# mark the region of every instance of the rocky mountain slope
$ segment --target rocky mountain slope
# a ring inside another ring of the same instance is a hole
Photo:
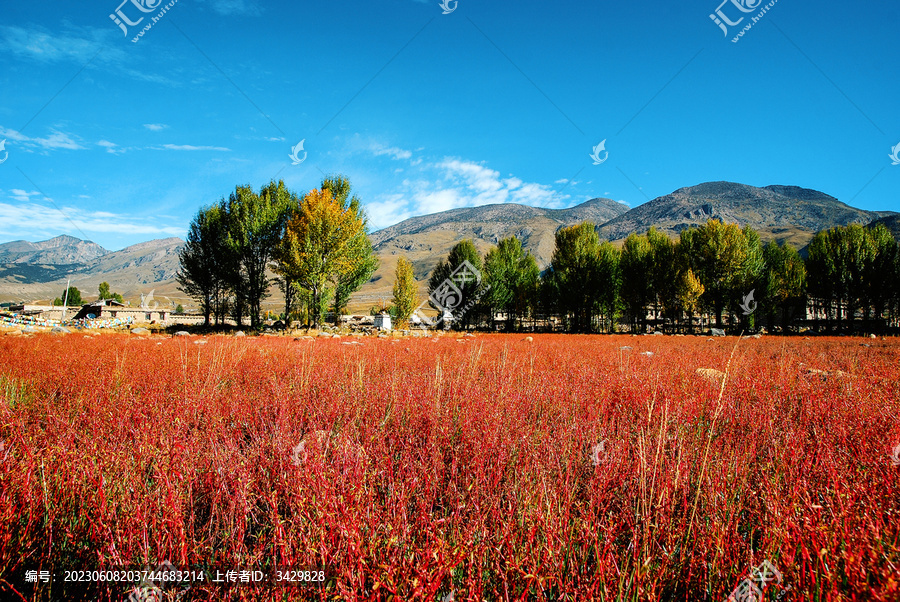
[[[841,224],[882,222],[900,238],[900,213],[863,211],[818,191],[789,186],[756,187],[726,182],[712,182],[681,189],[632,209],[609,199],[594,199],[568,209],[553,210],[513,204],[491,205],[458,209],[411,218],[370,235],[381,265],[373,278],[354,297],[350,307],[357,312],[390,300],[397,260],[403,255],[412,262],[423,291],[429,272],[457,241],[469,238],[483,254],[504,237],[517,236],[543,267],[550,263],[557,229],[589,220],[595,223],[602,237],[619,243],[632,232],[643,233],[652,225],[674,237],[684,229],[714,218],[754,227],[765,241],[789,242],[801,250],[817,231]],[[63,292],[67,276],[88,297],[95,295],[100,282],[106,280],[114,290],[135,301],[154,288],[157,301],[190,304],[173,281],[179,265],[177,252],[184,241],[174,238],[145,242],[111,253],[94,243],[67,236],[36,243],[17,241],[0,245],[0,301],[49,300]],[[277,309],[281,301],[275,289],[264,307]]]
[[[612,240],[622,240],[633,232],[643,233],[651,224],[671,236],[677,236],[681,230],[704,223],[712,218],[742,226],[749,225],[759,232],[763,241],[788,242],[798,248],[803,248],[817,231],[838,225],[865,224],[885,216],[888,212],[874,212],[853,208],[824,193],[799,187],[774,185],[762,188],[727,182],[711,182],[680,189],[668,195],[654,199],[604,224],[599,230],[602,237]]]
[[[106,249],[90,241],[84,241],[68,235],[62,235],[48,240],[35,243],[21,240],[0,244],[0,264],[14,263],[23,264],[47,264],[52,265],[88,263],[109,253]]]

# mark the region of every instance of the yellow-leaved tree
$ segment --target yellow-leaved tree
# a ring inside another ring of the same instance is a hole
[[[329,190],[315,189],[304,196],[299,208],[288,221],[277,255],[278,273],[309,293],[311,304],[310,315],[313,325],[317,327],[323,321],[325,309],[330,301],[329,297],[341,277],[352,272],[364,258],[367,249],[371,254],[371,247],[368,243],[365,224],[356,211],[345,207],[333,197]]]
[[[399,257],[395,275],[395,283],[393,289],[393,303],[398,328],[406,328],[412,315],[418,304],[418,286],[415,279],[412,264],[404,257]]]

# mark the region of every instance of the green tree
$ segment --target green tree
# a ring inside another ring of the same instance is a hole
[[[632,332],[642,331],[646,331],[648,309],[655,296],[653,292],[652,271],[652,250],[647,236],[632,233],[626,239],[622,248],[620,264],[622,283],[621,293],[623,302],[630,324]]]
[[[866,229],[867,234],[872,252],[868,257],[864,267],[862,284],[865,312],[864,316],[867,322],[872,318],[876,320],[878,329],[884,329],[886,325],[884,321],[885,314],[890,311],[894,294],[895,280],[895,268],[898,252],[898,244],[884,224],[879,223]]]
[[[753,279],[758,276],[757,270],[761,268],[761,249],[757,250],[758,236],[754,237],[749,229],[741,230],[736,224],[725,224],[718,220],[710,220],[698,229],[695,251],[697,255],[698,276],[705,289],[704,298],[705,306],[714,312],[717,327],[721,328],[724,310],[740,300],[751,291],[745,289]]]
[[[183,306],[180,304],[178,304],[175,309],[175,312],[173,313],[180,315],[185,313]]]
[[[677,317],[679,305],[676,292],[678,281],[677,247],[675,242],[665,234],[659,231],[654,227],[650,227],[647,233],[647,238],[650,249],[650,269],[646,277],[649,281],[657,315],[662,315],[664,320],[673,320]]]
[[[351,195],[351,184],[345,176],[331,176],[323,180],[321,189],[330,191],[334,200],[341,206],[344,211],[348,211],[355,215],[358,220],[362,222],[366,237],[360,244],[353,247],[353,252],[358,255],[353,259],[354,267],[348,273],[339,275],[335,286],[334,303],[335,317],[337,321],[345,313],[351,295],[360,289],[362,285],[369,281],[378,267],[378,260],[368,238],[368,218],[363,208],[360,200],[355,194]]]
[[[105,300],[113,298],[110,292],[110,287],[109,283],[104,281],[100,283],[98,288],[99,292],[99,300]]]
[[[866,311],[873,288],[866,285],[866,273],[872,274],[877,254],[877,245],[870,236],[867,229],[857,224],[844,227],[836,227],[817,233],[808,246],[807,270],[809,274],[809,290],[816,303],[826,314],[826,327],[831,330],[832,320],[836,318],[838,329],[843,327],[845,319],[852,323],[859,308]]]
[[[185,244],[179,251],[180,267],[176,277],[180,290],[198,302],[204,317],[204,325],[209,327],[211,315],[215,312],[217,323],[224,318],[226,293],[230,282],[235,279],[229,276],[234,267],[227,242],[227,228],[224,204],[220,203],[200,209],[189,226]]]
[[[805,308],[806,268],[796,249],[786,244],[780,246],[774,240],[763,248],[764,266],[761,277],[761,297],[759,301],[760,312],[767,316],[770,330],[777,316],[781,316],[782,333],[787,333],[792,318]]]
[[[430,299],[441,299],[441,306],[435,305],[434,301],[430,300],[429,304],[440,313],[450,313],[452,317],[452,326],[463,329],[476,322],[479,295],[486,285],[481,283],[483,264],[481,256],[471,240],[463,240],[456,244],[450,251],[446,260],[441,260],[429,276],[428,290]],[[464,262],[468,262],[477,273],[477,277],[467,276],[464,280],[460,277],[464,272],[468,274],[468,268],[464,268]],[[456,278],[451,281],[451,276],[456,270],[461,270]],[[449,280],[452,284],[446,284]]]
[[[392,302],[394,310],[393,316],[397,321],[397,328],[406,328],[410,319],[418,304],[418,286],[414,274],[412,264],[404,257],[400,257],[396,268]]]
[[[620,252],[614,245],[604,240],[597,248],[595,273],[593,275],[595,291],[595,306],[599,321],[599,326],[602,332],[613,332],[620,313],[621,298]]]
[[[266,271],[274,257],[278,244],[282,239],[287,219],[295,211],[298,204],[298,198],[287,189],[283,181],[276,182],[272,181],[257,194],[248,186],[238,186],[227,201],[228,244],[233,254],[237,269],[233,289],[236,297],[235,302],[239,307],[245,302],[251,318],[251,327],[259,327],[261,314],[261,302],[267,295],[271,281]]]
[[[507,331],[515,329],[519,321],[533,312],[535,305],[540,272],[535,258],[527,251],[523,249],[520,241],[515,236],[500,240],[498,245],[487,253],[484,263],[484,276],[488,291],[485,295],[485,304],[492,321],[495,311],[505,313]]]
[[[560,229],[556,232],[555,248],[544,282],[550,302],[551,310],[559,314],[568,330],[579,332],[591,332],[598,291],[598,257],[599,239],[593,223],[585,222],[581,224]]]
[[[63,302],[70,307],[83,305],[83,301],[79,289],[71,285],[65,292],[65,289],[61,298],[61,306]]]

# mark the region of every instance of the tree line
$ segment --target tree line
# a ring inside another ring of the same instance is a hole
[[[533,256],[513,237],[502,240],[482,258],[471,240],[459,242],[431,273],[428,284],[429,306],[441,313],[446,308],[433,300],[448,290],[445,283],[453,270],[465,261],[481,273],[481,282],[456,283],[454,293],[468,299],[483,291],[478,303],[464,313],[450,311],[454,328],[546,329],[573,332],[613,332],[627,326],[633,333],[657,329],[673,332],[693,332],[698,323],[723,328],[747,331],[761,327],[787,332],[796,319],[807,320],[807,311],[829,331],[854,328],[880,332],[897,323],[900,312],[900,254],[897,242],[884,225],[837,227],[817,233],[809,245],[806,259],[792,246],[773,242],[763,245],[754,229],[710,219],[706,224],[682,230],[675,241],[652,227],[644,234],[631,234],[620,248],[599,238],[594,224],[588,222],[557,230],[551,264],[541,273]],[[398,292],[408,291],[410,266],[405,260],[398,264],[394,311],[401,323],[412,318],[413,302],[398,303]]]
[[[316,326],[322,323],[329,308],[339,315],[344,312],[351,295],[371,277],[378,265],[368,238],[368,221],[359,198],[352,193],[349,180],[343,176],[325,177],[320,187],[300,197],[286,187],[283,181],[273,181],[256,192],[249,186],[239,186],[226,198],[200,209],[190,224],[185,244],[180,253],[180,269],[176,277],[180,289],[200,303],[205,326],[223,324],[228,316],[240,325],[248,316],[253,328],[260,327],[262,302],[269,294],[270,285],[277,283],[285,299],[285,319],[299,316]]]

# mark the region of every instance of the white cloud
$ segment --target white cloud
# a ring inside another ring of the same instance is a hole
[[[29,192],[19,189],[11,189],[9,197],[20,202],[29,202],[31,196],[40,196],[40,193],[35,191]]]
[[[151,131],[161,131],[170,127],[165,124],[143,124],[143,127]]]
[[[412,152],[408,150],[397,148],[399,147],[387,147],[374,143],[373,143],[369,150],[376,156],[388,155],[395,160],[409,160],[412,156]]]
[[[133,78],[156,83],[172,85],[172,81],[149,70],[134,67],[134,54],[126,51],[121,46],[120,38],[115,27],[70,27],[68,33],[54,33],[38,27],[0,26],[0,51],[15,57],[46,63],[67,62],[86,68],[114,69],[118,72]]]
[[[100,211],[89,211],[76,207],[64,207],[60,210],[54,207],[35,203],[29,199],[33,196],[42,196],[38,193],[11,189],[9,197],[19,202],[15,204],[0,202],[0,235],[26,238],[56,233],[69,233],[75,235],[81,235],[79,231],[95,233],[109,233],[133,235],[158,235],[177,236],[185,234],[183,227],[157,225],[133,216]]]
[[[552,187],[543,184],[526,182],[512,175],[503,179],[498,172],[479,163],[455,158],[448,158],[436,163],[427,165],[419,170],[423,177],[415,180],[404,179],[398,190],[366,204],[374,228],[386,227],[413,216],[428,214],[459,208],[504,203],[514,203],[544,207],[562,207],[571,198],[567,195],[557,195]]]
[[[27,148],[40,148],[46,150],[57,149],[80,150],[87,148],[78,143],[70,134],[55,130],[48,136],[41,138],[35,138],[27,136],[17,131],[0,127],[0,138],[4,138],[18,143]]]
[[[97,144],[102,147],[106,148],[106,152],[112,154],[116,155],[125,153],[126,149],[120,147],[114,143],[104,140],[100,140]]]

